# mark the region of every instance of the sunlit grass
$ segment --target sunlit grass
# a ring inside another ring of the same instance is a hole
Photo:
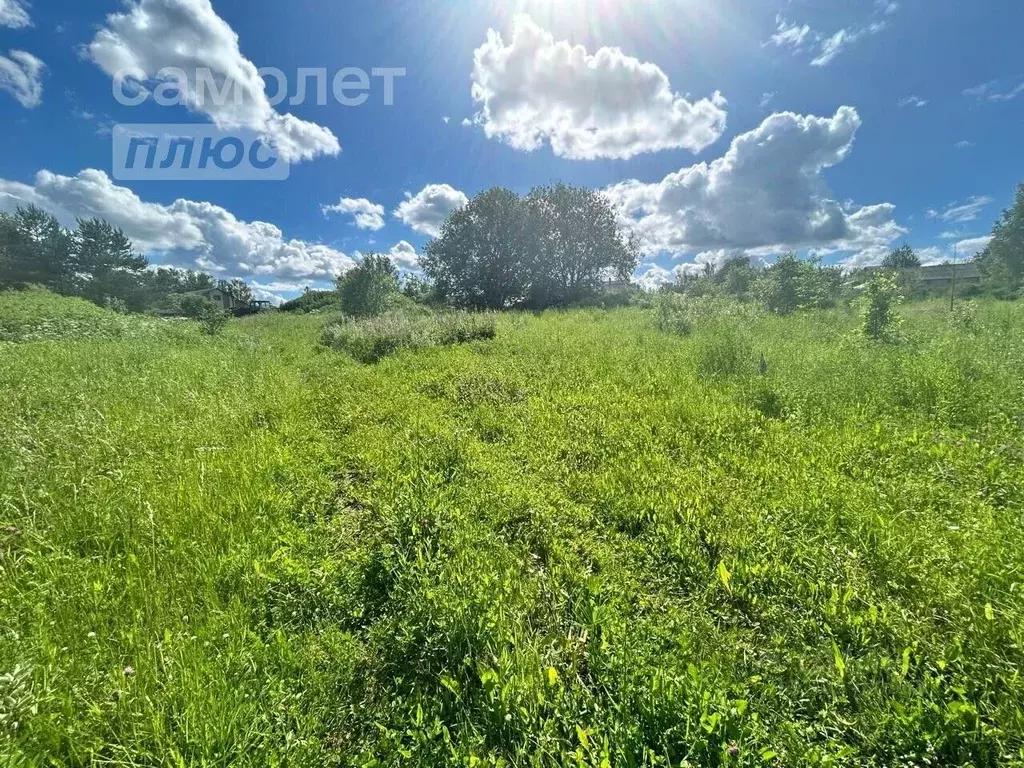
[[[632,309],[501,316],[494,341],[399,353],[367,367],[320,345],[326,317],[271,315],[232,323],[224,337],[206,338],[188,324],[173,335],[0,342],[0,758],[13,764],[222,765],[564,765],[1009,765],[1024,762],[1024,684],[1021,680],[1024,450],[1024,313],[1018,305],[985,304],[972,331],[950,325],[944,305],[909,306],[902,345],[863,343],[854,312],[700,319],[687,337],[657,331],[655,312]],[[67,301],[48,297],[33,312],[59,317]],[[0,318],[19,314],[15,298],[2,295]]]

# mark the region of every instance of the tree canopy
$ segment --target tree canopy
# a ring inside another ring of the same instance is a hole
[[[1003,212],[993,228],[993,237],[989,245],[976,258],[989,289],[997,295],[1007,298],[1018,296],[1024,284],[1024,183],[1018,187],[1013,205]]]
[[[455,306],[479,309],[565,306],[595,296],[606,276],[629,278],[640,258],[637,242],[621,234],[612,206],[603,196],[591,190],[559,184],[535,189],[525,199],[504,188],[489,189],[452,214],[443,226],[440,236],[427,245],[421,264],[439,299]]]

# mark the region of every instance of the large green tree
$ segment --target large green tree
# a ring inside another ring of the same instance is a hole
[[[480,194],[465,206],[457,210],[444,222],[440,235],[426,246],[421,262],[422,269],[431,280],[440,299],[455,306],[478,309],[503,309],[523,304],[529,295],[535,250],[530,210],[521,198],[512,191],[501,188],[492,188]]]
[[[975,258],[984,276],[986,284],[990,291],[998,296],[1009,298],[1018,296],[1024,286],[1024,183],[1018,187],[1013,205],[1004,211],[994,226],[990,244]]]
[[[134,310],[144,309],[149,297],[146,288],[148,260],[136,253],[132,242],[122,230],[101,218],[88,219],[79,219],[77,228],[71,236],[72,283],[77,294],[101,304],[110,297],[118,299]]]
[[[20,287],[30,284],[39,284],[58,291],[66,291],[73,272],[70,234],[59,224],[56,218],[36,206],[18,207],[13,214],[0,213],[0,287]]]
[[[636,240],[622,237],[614,210],[608,200],[593,190],[559,183],[553,186],[535,188],[526,199],[531,219],[531,236],[527,242],[534,247],[530,272],[529,300],[535,307],[563,306],[592,297],[599,291],[605,275],[626,279],[633,273],[639,260],[639,247]]]

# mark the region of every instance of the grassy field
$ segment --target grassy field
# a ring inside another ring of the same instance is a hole
[[[403,352],[368,366],[321,345],[327,316],[266,315],[232,323],[223,337],[207,338],[192,326],[113,315],[68,298],[5,294],[0,303],[0,765],[261,766],[385,765],[624,766],[657,765],[1024,766],[1024,305],[985,303],[974,326],[952,324],[940,303],[910,306],[902,345],[859,342],[854,314],[842,310],[782,318],[733,316],[710,319],[686,338],[660,332],[654,310],[631,309],[500,316],[495,339]]]

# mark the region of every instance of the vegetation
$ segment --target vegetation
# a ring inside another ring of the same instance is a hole
[[[279,307],[281,312],[310,313],[340,309],[340,297],[336,291],[328,291],[308,290],[296,298],[286,302]]]
[[[524,199],[507,189],[493,188],[480,194],[466,206],[454,212],[444,224],[440,236],[428,244],[420,262],[438,300],[459,308],[500,310],[518,308],[563,307],[597,298],[606,275],[629,279],[639,260],[638,243],[621,235],[612,205],[596,191],[562,185],[535,189]]]
[[[374,317],[382,314],[392,307],[399,290],[398,271],[388,257],[380,254],[369,254],[356,266],[337,279],[337,289],[344,313],[356,317]]]
[[[323,316],[276,313],[233,321],[219,337],[203,336],[195,325],[114,314],[83,301],[27,291],[0,294],[2,327],[127,324],[133,333],[25,335],[0,343],[0,743],[0,763],[16,765],[766,765],[987,766],[1024,764],[1024,515],[1024,306],[985,300],[967,325],[950,321],[946,302],[906,304],[902,345],[861,343],[859,317],[845,307],[777,315],[727,301],[696,315],[689,336],[657,331],[658,312],[635,308],[499,315],[493,340],[400,352],[371,367],[322,347]]]
[[[921,260],[915,251],[909,245],[905,244],[890,252],[885,258],[882,263],[882,267],[889,270],[912,269],[921,267]]]
[[[147,258],[137,254],[131,241],[120,229],[101,219],[79,219],[74,230],[64,229],[55,217],[34,206],[17,208],[13,214],[0,213],[0,290],[40,286],[60,294],[84,298],[99,306],[110,307],[122,312],[173,312],[179,309],[182,296],[218,285],[210,275],[181,269],[162,267],[151,269]],[[221,284],[222,289],[229,290],[240,300],[252,302],[252,289],[243,280],[235,279]]]
[[[1024,183],[1018,187],[1014,204],[1004,212],[993,228],[993,240],[985,250],[977,256],[977,260],[986,280],[989,291],[1000,298],[1012,298],[1020,296],[1024,283]]]
[[[324,343],[331,348],[348,353],[354,359],[364,363],[375,363],[402,350],[415,350],[435,346],[447,346],[482,339],[492,339],[495,335],[495,320],[493,316],[456,312],[432,314],[416,314],[405,312],[394,312],[364,320],[344,318],[327,326],[324,332]]]

